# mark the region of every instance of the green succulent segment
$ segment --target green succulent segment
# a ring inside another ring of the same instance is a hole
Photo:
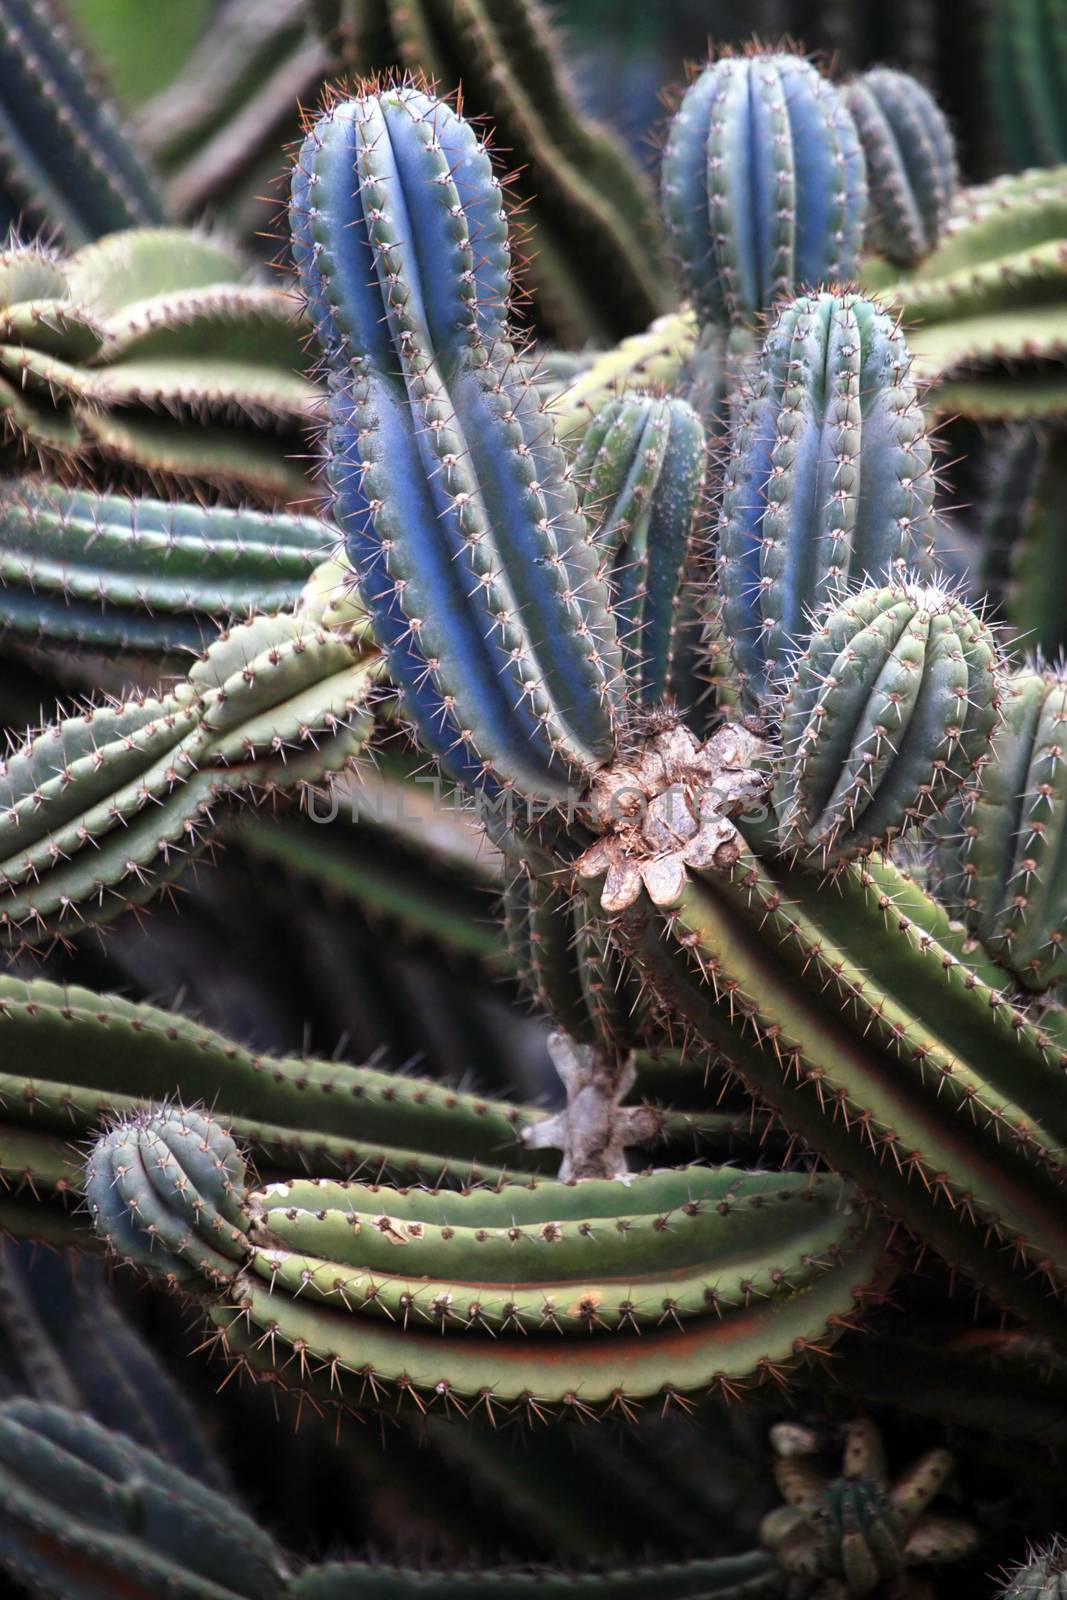
[[[851,278],[862,241],[867,202],[864,160],[856,129],[842,96],[800,56],[759,54],[725,58],[706,68],[688,90],[671,125],[662,168],[662,205],[668,234],[686,291],[702,324],[751,325],[771,310],[778,299],[808,285]]]
[[[909,827],[936,812],[962,790],[973,791],[981,775],[999,715],[998,653],[992,636],[982,622],[949,594],[933,587],[909,586],[859,590],[817,620],[805,651],[798,660],[782,710],[782,756],[774,791],[781,848],[818,864],[835,863],[882,848]]]
[[[962,191],[953,216],[938,248],[904,277],[872,268],[864,274],[871,287],[893,302],[912,331],[916,378],[931,384],[931,401],[942,414],[963,414],[979,420],[1021,420],[1062,415],[1067,407],[1063,365],[1067,347],[1067,205],[1064,201],[1063,167]]]
[[[1026,431],[1006,439],[994,455],[994,470],[982,513],[984,576],[998,603],[998,610],[1020,643],[1051,661],[1067,643],[1067,628],[1060,599],[1067,581],[1067,564],[1062,529],[1062,510],[1067,494],[1067,432],[1060,428],[1046,431]]]
[[[314,1170],[388,1170],[399,1180],[499,1181],[504,1169],[541,1164],[521,1143],[521,1130],[545,1115],[533,1108],[495,1101],[434,1082],[337,1062],[263,1055],[175,1013],[84,990],[10,976],[0,978],[0,1038],[5,1070],[0,1081],[5,1110],[0,1156],[7,1171],[29,1171],[42,1188],[69,1178],[70,1138],[88,1131],[107,1113],[133,1114],[174,1094],[184,1103],[209,1103],[253,1153],[260,1167],[284,1171],[299,1165]],[[57,1167],[41,1171],[41,1160],[54,1150]],[[20,1138],[30,1132],[41,1147],[21,1147]]]
[[[567,86],[565,70],[537,0],[318,0],[316,20],[349,69],[364,76],[399,66],[431,81],[442,98],[461,92],[465,114],[487,118],[516,173],[513,190],[537,244],[528,271],[541,313],[566,343],[606,342],[635,330],[670,303],[655,242],[659,234],[651,194],[618,140],[580,113]]]
[[[506,1597],[545,1596],[547,1600],[647,1600],[768,1600],[783,1593],[783,1577],[778,1563],[765,1554],[755,1552],[727,1558],[571,1575],[555,1570],[538,1571],[420,1572],[359,1563],[334,1563],[310,1568],[292,1582],[287,1591],[290,1600],[409,1600],[413,1594],[424,1600],[500,1600]]]
[[[0,771],[0,939],[11,948],[37,944],[115,915],[127,905],[143,903],[175,877],[207,839],[219,803],[229,796],[251,798],[267,792],[296,792],[350,766],[371,733],[365,703],[376,669],[376,658],[358,637],[328,627],[311,611],[259,618],[222,634],[170,694],[101,706],[46,726],[12,749]]]
[[[301,425],[311,417],[317,391],[301,374],[305,358],[290,298],[280,291],[246,284],[243,265],[231,252],[204,237],[171,229],[143,229],[109,235],[64,259],[30,246],[0,251],[0,421],[27,456],[98,459],[135,469],[142,480],[185,479],[269,500],[299,495],[303,475],[285,457],[298,451]]]
[[[291,212],[296,254],[311,317],[331,371],[328,467],[337,517],[389,667],[424,744],[456,779],[514,782],[529,796],[563,799],[575,776],[611,752],[619,657],[605,589],[562,457],[528,376],[508,343],[504,312],[510,266],[499,185],[472,129],[443,104],[414,89],[398,88],[334,105],[309,132],[295,171]]]
[[[1047,166],[1067,159],[1067,27],[1055,0],[996,0],[986,38],[985,67],[999,131],[1011,163],[1017,167]]]
[[[872,243],[890,260],[904,267],[914,265],[935,249],[948,220],[958,184],[955,147],[947,119],[927,89],[909,74],[880,66],[864,74],[849,85],[845,95],[865,156],[870,196]]]
[[[956,950],[960,942],[946,911],[889,865],[844,868],[828,894],[815,873],[781,870],[745,857],[731,870],[690,876],[671,917],[674,950],[651,922],[638,952],[642,969],[672,1011],[736,1068],[748,1087],[777,1112],[790,1130],[855,1180],[988,1292],[1058,1338],[1063,1332],[1061,1305],[1051,1293],[1067,1279],[1067,1236],[1062,1225],[1063,1154],[1067,1135],[1059,1088],[1063,1050],[1046,1029],[1033,1023]]]
[[[559,437],[569,445],[584,433],[598,412],[624,390],[674,387],[687,361],[693,354],[697,338],[696,322],[690,311],[659,316],[645,331],[625,338],[614,348],[593,353],[562,388],[547,372],[550,405]],[[546,376],[543,368],[538,381],[543,383]]]
[[[230,619],[291,607],[331,544],[330,530],[313,518],[70,490],[59,484],[0,483],[0,627],[44,642],[163,655],[198,649]]]
[[[117,113],[90,75],[51,0],[4,0],[0,8],[0,76],[5,88],[0,113],[0,146],[5,168],[0,185],[0,231],[14,224],[59,234],[73,247],[115,230],[162,223],[164,218],[161,202],[149,175],[122,128]]]
[[[1067,681],[1059,671],[1026,668],[1007,681],[1003,723],[983,771],[981,785],[970,804],[956,811],[943,831],[940,849],[941,895],[990,954],[1026,988],[1040,991],[1059,984],[1067,974],[1067,881],[1063,862],[1067,848],[1067,763],[1064,758],[1067,729]]]
[[[666,696],[688,703],[694,692],[691,658],[694,648],[693,590],[697,527],[706,471],[706,442],[701,420],[685,401],[633,394],[609,403],[589,424],[574,468],[583,489],[583,509],[607,568],[615,619],[628,669],[627,680],[642,704],[659,704]]]
[[[797,299],[782,311],[767,337],[753,393],[740,417],[725,478],[719,537],[718,571],[723,629],[730,643],[735,672],[747,710],[765,709],[791,653],[808,642],[812,613],[835,599],[845,584],[905,573],[923,576],[928,567],[933,532],[931,448],[910,370],[909,351],[893,318],[875,303],[856,295],[824,293]]]
[[[86,1190],[97,1231],[121,1255],[172,1282],[213,1291],[224,1301],[213,1314],[225,1333],[237,1313],[264,1342],[300,1347],[311,1368],[332,1368],[342,1399],[357,1404],[368,1380],[475,1401],[605,1404],[622,1395],[636,1399],[671,1388],[686,1392],[776,1369],[826,1334],[881,1277],[881,1243],[854,1212],[848,1188],[838,1179],[696,1167],[664,1170],[621,1181],[542,1182],[452,1193],[297,1180],[246,1193],[232,1141],[204,1120],[172,1110],[117,1128],[100,1140],[89,1162]]]
[[[228,230],[251,237],[266,223],[263,187],[280,173],[279,152],[299,131],[299,104],[311,104],[332,67],[325,44],[311,34],[303,0],[280,0],[267,11],[254,0],[227,0],[213,14],[175,76],[137,110],[137,139],[165,175],[167,197],[176,215],[193,218],[209,210]]]
[[[19,1398],[0,1406],[0,1483],[4,1508],[0,1514],[0,1566],[34,1591],[73,1600],[96,1600],[107,1593],[139,1597],[165,1593],[179,1600],[270,1600],[284,1592],[286,1572],[282,1556],[267,1534],[217,1491],[169,1465],[153,1453],[77,1412]]]

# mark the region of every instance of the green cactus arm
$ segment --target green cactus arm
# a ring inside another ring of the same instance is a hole
[[[1058,1238],[1058,1189],[1022,1156],[1005,1162],[1007,1146],[990,1130],[981,1143],[971,1137],[970,1111],[940,1104],[926,1090],[921,1057],[907,1078],[902,1076],[897,1053],[878,1051],[848,1013],[827,1013],[820,991],[782,970],[776,952],[704,886],[688,885],[671,924],[675,945],[664,944],[658,925],[650,922],[640,944],[640,965],[679,1021],[736,1068],[747,1087],[775,1110],[794,1133],[883,1202],[889,1211],[991,1294],[1056,1337],[1063,1336],[1058,1302],[1034,1274],[1033,1261],[1040,1260],[1040,1273],[1055,1272],[1067,1241]],[[1023,1250],[1031,1232],[1037,1242],[1027,1261],[987,1247],[988,1227],[1014,1235]],[[979,1223],[973,1197],[980,1190],[986,1197],[986,1220]],[[926,1195],[933,1184],[946,1202],[931,1207]]]
[[[282,1593],[287,1574],[284,1560],[268,1535],[214,1489],[165,1464],[159,1457],[82,1415],[29,1400],[14,1400],[0,1408],[0,1478],[4,1503],[0,1522],[0,1565],[20,1580],[67,1600],[92,1600],[106,1593],[122,1592],[135,1600],[165,1591],[179,1600],[268,1600]]]
[[[619,392],[632,388],[672,386],[695,347],[697,335],[696,319],[692,311],[682,311],[659,316],[645,331],[628,336],[612,349],[598,353],[552,401],[551,406],[560,440],[570,442],[583,433],[598,411]]]
[[[781,1595],[784,1579],[779,1565],[763,1552],[725,1558],[570,1575],[556,1570],[509,1570],[474,1572],[446,1572],[416,1571],[357,1563],[333,1563],[309,1568],[292,1582],[287,1592],[291,1600],[410,1600],[413,1595],[426,1600],[502,1600],[505,1596],[544,1595],[550,1600],[679,1600],[756,1600]]]
[[[349,766],[371,733],[364,704],[378,667],[359,639],[327,628],[310,611],[257,620],[222,634],[168,698],[145,698],[54,723],[13,750],[0,775],[7,846],[0,870],[0,924],[9,947],[40,943],[86,921],[105,921],[128,903],[142,903],[175,874],[213,824],[213,809],[225,795],[299,790]]]
[[[555,1222],[527,1230],[510,1223],[485,1239],[440,1229],[438,1243],[474,1264],[512,1246],[545,1262],[558,1250],[594,1257],[620,1277],[632,1225],[637,1241],[646,1229],[652,1277],[661,1271],[661,1247],[704,1254],[732,1272],[730,1239],[736,1230],[735,1251],[758,1234],[770,1232],[783,1276],[764,1301],[738,1291],[741,1304],[731,1309],[713,1299],[704,1314],[635,1334],[621,1327],[569,1337],[564,1329],[516,1337],[501,1328],[493,1338],[473,1329],[428,1336],[403,1322],[369,1316],[344,1292],[332,1305],[283,1290],[260,1240],[274,1240],[280,1228],[317,1228],[345,1250],[343,1262],[356,1264],[375,1241],[430,1250],[435,1227],[419,1214],[448,1206],[506,1217],[514,1207],[507,1189],[454,1196],[411,1190],[402,1197],[415,1214],[406,1219],[368,1216],[365,1229],[328,1210],[304,1213],[289,1203],[302,1190],[299,1182],[246,1193],[234,1145],[210,1120],[173,1110],[115,1128],[98,1141],[87,1167],[86,1189],[95,1226],[117,1252],[155,1275],[221,1302],[211,1312],[226,1341],[237,1316],[271,1352],[270,1363],[283,1375],[275,1343],[302,1348],[301,1368],[331,1370],[347,1403],[356,1404],[380,1383],[472,1401],[559,1403],[590,1408],[673,1389],[692,1392],[717,1382],[749,1379],[788,1363],[852,1312],[884,1279],[883,1242],[852,1213],[839,1180],[696,1169],[637,1177],[629,1183],[542,1184],[526,1191],[529,1203],[551,1218],[562,1203],[595,1210],[570,1230]],[[631,1209],[674,1188],[696,1193],[704,1183],[720,1194],[706,1211],[688,1199],[677,1215],[654,1213],[638,1228]],[[806,1197],[835,1221],[835,1243],[813,1261]],[[763,1204],[779,1191],[797,1193],[799,1231],[786,1246],[776,1205],[767,1217]],[[822,1265],[800,1294],[789,1288],[788,1254],[801,1266]],[[627,1227],[606,1226],[595,1246],[597,1198]],[[323,1289],[340,1266],[308,1269]],[[514,1285],[515,1259],[504,1255],[501,1282]],[[318,1198],[347,1189],[320,1183],[309,1186]],[[639,1276],[634,1262],[624,1277],[639,1300]],[[493,1292],[473,1279],[466,1293]],[[258,1278],[262,1264],[271,1280],[269,1287]]]
[[[1004,614],[1005,620],[1028,649],[1040,652],[1046,659],[1054,659],[1067,643],[1067,627],[1055,597],[1067,584],[1067,573],[1062,567],[1064,554],[1060,511],[1067,496],[1067,434],[1060,430],[1042,440],[1015,537]]]
[[[99,85],[91,82],[85,59],[70,38],[56,9],[46,0],[4,0],[0,16],[0,70],[5,88],[0,112],[0,142],[5,164],[1,201],[5,227],[23,215],[34,228],[57,229],[69,244],[76,245],[116,229],[163,222],[165,209],[154,182],[122,128],[115,109]]]
[[[76,451],[87,443],[106,460],[130,467],[151,488],[161,492],[175,485],[184,493],[203,485],[274,507],[306,502],[308,483],[298,461],[289,458],[289,451],[297,449],[297,436],[277,435],[244,427],[213,424],[193,427],[187,422],[137,408],[107,413],[81,409],[73,436],[64,434],[57,448]]]
[[[199,648],[220,625],[234,617],[291,606],[330,544],[330,531],[313,519],[107,495],[48,483],[0,483],[0,626],[41,640],[164,654]]]

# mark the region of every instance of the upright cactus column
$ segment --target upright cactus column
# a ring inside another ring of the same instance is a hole
[[[780,298],[801,288],[848,279],[855,270],[867,207],[863,154],[852,118],[838,91],[800,56],[758,54],[726,57],[705,69],[689,88],[671,125],[662,168],[662,200],[665,222],[684,287],[702,324],[752,327]]]
[[[291,211],[295,250],[312,324],[326,354],[331,422],[326,456],[334,507],[390,669],[424,745],[451,775],[471,783],[517,784],[526,796],[556,800],[612,747],[620,659],[600,568],[549,420],[508,338],[506,315],[511,265],[499,185],[473,131],[446,106],[414,88],[398,87],[333,105],[308,132],[294,175]]]
[[[848,585],[907,572],[919,576],[928,570],[933,528],[932,452],[910,370],[910,354],[895,320],[874,302],[851,293],[801,296],[784,308],[767,335],[753,390],[734,435],[724,483],[718,552],[721,625],[730,645],[737,683],[748,712],[768,708],[791,652],[803,646],[811,630],[811,615]]]
[[[873,244],[893,262],[905,267],[913,265],[935,249],[948,221],[959,183],[954,143],[947,120],[930,93],[912,76],[889,68],[877,68],[852,81],[845,94],[865,153],[869,185]]]

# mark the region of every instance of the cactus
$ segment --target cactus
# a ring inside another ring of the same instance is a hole
[[[642,704],[658,704],[667,697],[688,706],[695,692],[691,660],[696,648],[691,591],[697,556],[697,520],[704,483],[706,451],[704,432],[698,417],[687,403],[633,394],[607,405],[590,423],[575,463],[575,474],[583,486],[583,509],[593,530],[594,545],[606,561],[611,599],[633,693]]]
[[[422,741],[452,777],[521,783],[529,795],[565,799],[569,773],[610,750],[618,654],[606,595],[568,475],[529,377],[507,343],[503,318],[510,268],[497,179],[469,127],[419,90],[398,88],[334,105],[309,132],[295,170],[292,206],[294,245],[309,314],[328,359],[331,420],[327,464],[335,511],[393,677]],[[418,259],[444,251],[452,266],[423,281]],[[377,262],[375,283],[367,286],[363,273]]]
[[[563,63],[538,0],[322,0],[313,0],[316,19],[347,69],[365,77],[397,67],[431,81],[442,98],[459,90],[466,115],[486,118],[517,170],[511,190],[536,241],[528,271],[541,313],[565,343],[605,342],[635,331],[668,305],[656,241],[659,229],[645,181],[612,136],[581,114],[568,87]]]
[[[999,1592],[999,1600],[1060,1600],[1067,1591],[1067,1553],[1061,1540],[1057,1537],[1047,1547],[1031,1550],[1028,1559],[1004,1574],[1004,1586]]]
[[[1067,25],[1055,0],[995,0],[985,42],[985,71],[999,132],[1012,167],[1023,168],[1067,161],[1067,113],[1064,108],[1067,85]]]
[[[118,229],[160,225],[166,220],[155,186],[119,122],[117,113],[89,71],[50,0],[4,0],[0,10],[0,149],[5,163],[0,188],[0,225],[5,233],[13,224],[20,232],[32,228],[59,235],[73,248]]]
[[[210,1487],[164,1463],[158,1456],[94,1422],[90,1417],[28,1400],[14,1400],[0,1406],[0,1479],[4,1509],[0,1518],[0,1565],[35,1592],[82,1600],[108,1593],[142,1594],[167,1592],[184,1600],[277,1600],[285,1590],[286,1565],[274,1542],[248,1516]]]
[[[214,1315],[224,1339],[238,1331],[230,1307],[268,1342],[302,1349],[301,1367],[326,1370],[348,1404],[366,1404],[381,1386],[445,1397],[459,1407],[564,1405],[582,1414],[667,1390],[685,1392],[769,1374],[821,1339],[879,1287],[881,1242],[855,1212],[840,1180],[689,1166],[632,1178],[473,1189],[461,1194],[301,1180],[250,1190],[234,1143],[210,1119],[174,1109],[116,1127],[99,1139],[87,1166],[86,1191],[96,1230],[118,1254],[172,1284],[219,1298]],[[788,1204],[792,1240],[782,1228]]]
[[[0,486],[0,627],[48,646],[126,651],[154,657],[199,652],[226,621],[291,607],[331,544],[331,532],[312,518],[108,495],[51,484],[12,480]]]
[[[1037,665],[1014,674],[1005,688],[1003,725],[997,737],[993,757],[985,766],[980,787],[953,810],[942,833],[939,861],[942,897],[962,917],[973,934],[1028,989],[1043,990],[1060,983],[1067,974],[1067,887],[1062,880],[1063,815],[1058,808],[1067,801],[1067,770],[1063,758],[1063,730],[1067,725],[1067,681],[1062,672]]]
[[[548,1600],[670,1600],[777,1600],[783,1589],[779,1567],[756,1551],[737,1557],[617,1570],[602,1574],[588,1572],[571,1575],[557,1571],[415,1572],[359,1563],[338,1563],[312,1567],[296,1578],[288,1590],[291,1600],[407,1600],[413,1593],[428,1600],[497,1600],[504,1596],[544,1596]]]
[[[1058,429],[1009,434],[992,453],[981,520],[984,562],[982,573],[999,613],[1016,641],[1052,661],[1067,644],[1067,632],[1058,598],[1062,587],[1057,573],[1063,550],[1060,509],[1067,491],[1067,437]]]
[[[364,707],[377,662],[361,641],[361,626],[329,627],[314,609],[258,618],[222,633],[171,692],[90,709],[47,725],[14,747],[0,772],[8,846],[0,870],[0,940],[12,949],[62,938],[88,916],[101,923],[129,904],[142,904],[176,876],[209,839],[215,810],[226,797],[298,792],[344,770],[362,750],[371,729]]]
[[[300,371],[304,354],[290,299],[280,291],[244,283],[244,268],[232,252],[202,236],[165,229],[143,229],[109,235],[63,259],[38,245],[10,247],[0,253],[0,316],[4,340],[0,355],[0,422],[24,459],[57,462],[69,471],[70,460],[133,470],[146,485],[175,482],[218,488],[269,503],[301,493],[302,475],[284,456],[287,448],[295,452],[301,423],[310,419],[317,395]]]
[[[942,808],[963,790],[975,791],[998,719],[997,649],[987,627],[950,595],[937,587],[906,587],[862,590],[817,619],[808,646],[800,657],[782,709],[782,761],[774,791],[782,847],[825,864],[882,848],[909,825]]]
[[[970,1552],[978,1542],[978,1531],[968,1524],[929,1510],[953,1471],[954,1459],[946,1449],[932,1449],[893,1484],[888,1481],[884,1445],[872,1422],[860,1418],[846,1429],[842,1476],[832,1480],[822,1474],[806,1448],[808,1441],[786,1424],[772,1437],[778,1453],[774,1476],[787,1505],[765,1518],[761,1537],[789,1572],[801,1577],[837,1580],[846,1596],[863,1596],[879,1592],[880,1583],[898,1578],[905,1568],[953,1562]]]
[[[931,94],[913,76],[888,68],[876,68],[850,83],[846,96],[864,152],[869,185],[873,243],[888,259],[903,267],[912,266],[935,249],[946,226],[959,183],[955,151],[949,124]]]
[[[826,605],[840,585],[926,568],[932,539],[933,478],[930,446],[911,374],[909,350],[893,320],[873,302],[852,294],[799,297],[782,311],[767,336],[753,392],[734,434],[722,499],[718,563],[723,628],[730,642],[735,671],[746,710],[764,707],[792,651],[805,644],[812,612]]]
[[[745,327],[768,313],[779,299],[805,286],[847,279],[853,274],[861,242],[867,203],[863,154],[850,113],[836,91],[799,57],[756,55],[724,58],[705,69],[689,88],[671,125],[663,162],[662,193],[664,217],[682,280],[700,323]]]

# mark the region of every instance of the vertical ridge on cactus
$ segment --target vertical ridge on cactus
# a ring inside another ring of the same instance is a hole
[[[664,217],[683,283],[702,323],[748,326],[771,311],[778,299],[803,287],[851,278],[858,257],[867,203],[863,153],[848,108],[836,90],[799,56],[757,54],[726,57],[706,68],[689,88],[671,125],[663,161],[662,194]]]

